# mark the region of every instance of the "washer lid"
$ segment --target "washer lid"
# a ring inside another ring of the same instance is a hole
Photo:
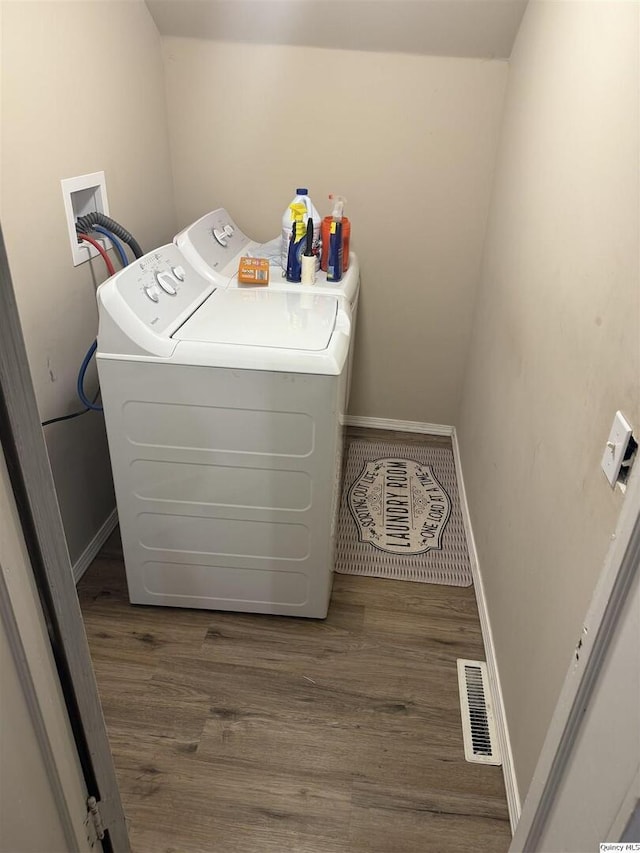
[[[178,340],[258,347],[267,347],[290,350],[321,351],[327,349],[335,328],[338,302],[335,296],[251,289],[247,290],[216,290],[171,337]]]

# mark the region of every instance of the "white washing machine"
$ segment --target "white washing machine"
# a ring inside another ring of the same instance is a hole
[[[97,361],[118,507],[130,600],[134,603],[320,617],[326,616],[331,591],[342,455],[342,440],[352,323],[349,302],[326,293],[295,293],[269,289],[223,289],[199,274],[173,243],[146,255],[104,282],[98,290],[99,322]]]

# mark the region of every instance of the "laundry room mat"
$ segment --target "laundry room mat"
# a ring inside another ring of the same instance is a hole
[[[467,542],[461,513],[453,453],[449,447],[355,440],[349,443],[338,524],[336,572],[446,585],[469,586],[472,580]]]

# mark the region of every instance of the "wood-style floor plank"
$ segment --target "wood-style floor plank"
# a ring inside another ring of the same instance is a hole
[[[510,833],[501,769],[464,761],[455,658],[484,658],[474,589],[336,575],[329,616],[322,620],[133,606],[128,601],[120,543],[114,534],[80,583],[79,594],[134,850],[138,853],[473,853],[500,853],[509,847]],[[407,435],[351,430],[349,436],[402,441]]]

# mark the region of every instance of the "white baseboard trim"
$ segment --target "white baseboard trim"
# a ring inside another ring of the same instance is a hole
[[[492,633],[483,585],[479,561],[474,538],[464,482],[457,434],[454,427],[452,438],[453,449],[460,502],[464,525],[468,543],[471,568],[480,620],[489,680],[499,743],[502,757],[502,764],[511,829],[513,834],[520,818],[521,810],[521,801],[516,777],[503,698]]]
[[[89,543],[73,566],[73,572],[75,583],[77,584],[117,525],[118,520],[116,508],[110,514]]]
[[[454,427],[449,425],[436,424],[417,422],[355,416],[345,416],[345,425],[349,426],[390,430],[445,436],[452,436],[454,433]]]

